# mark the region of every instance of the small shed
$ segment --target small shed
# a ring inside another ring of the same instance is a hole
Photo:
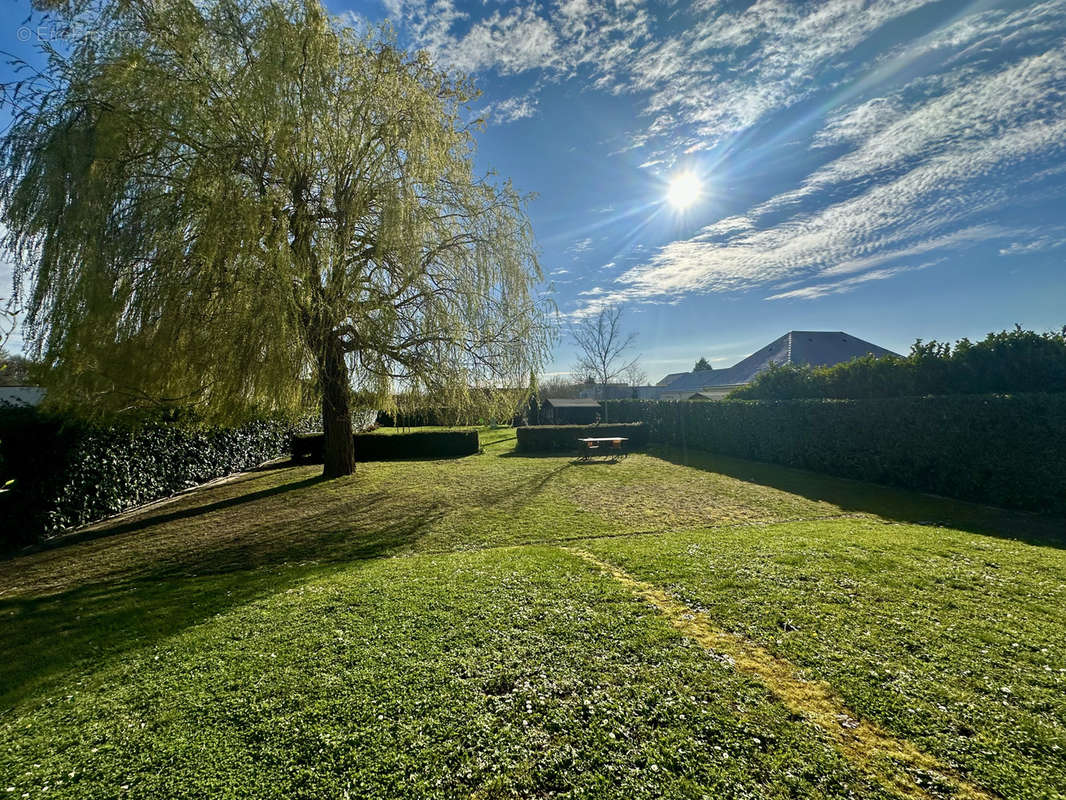
[[[603,415],[599,400],[579,398],[550,398],[545,400],[541,410],[541,422],[545,424],[593,424]]]

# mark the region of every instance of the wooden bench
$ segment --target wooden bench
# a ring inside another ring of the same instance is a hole
[[[579,439],[582,460],[588,460],[595,456],[600,455],[610,458],[616,459],[627,456],[625,446],[628,441],[628,437],[592,437]]]

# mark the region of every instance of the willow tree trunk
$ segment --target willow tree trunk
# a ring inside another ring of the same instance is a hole
[[[349,475],[355,473],[355,457],[351,410],[351,397],[348,370],[342,347],[337,340],[326,343],[324,356],[320,360],[319,374],[322,392],[322,416],[324,439],[324,477],[331,478]]]

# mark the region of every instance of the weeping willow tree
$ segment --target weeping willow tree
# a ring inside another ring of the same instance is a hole
[[[14,120],[0,146],[0,207],[27,312],[26,336],[33,355],[48,367],[51,400],[95,415],[149,405],[193,406],[212,421],[228,421],[252,412],[296,412],[307,400],[300,386],[314,385],[326,439],[326,476],[348,475],[355,469],[350,408],[353,383],[388,397],[397,381],[408,390],[437,392],[455,402],[479,402],[489,387],[520,386],[527,371],[543,362],[551,337],[535,290],[541,276],[522,200],[509,183],[475,175],[472,165],[474,139],[465,119],[473,87],[436,69],[425,54],[398,51],[387,32],[358,33],[339,25],[316,0],[104,0],[62,9],[71,36],[63,49],[48,49],[48,70],[7,92]]]

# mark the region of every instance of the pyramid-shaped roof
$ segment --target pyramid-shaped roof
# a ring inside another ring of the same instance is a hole
[[[788,364],[818,366],[831,366],[870,354],[879,357],[898,354],[842,331],[790,331],[727,369],[683,373],[664,387],[669,391],[697,391],[711,387],[740,385],[748,383],[772,364]]]

